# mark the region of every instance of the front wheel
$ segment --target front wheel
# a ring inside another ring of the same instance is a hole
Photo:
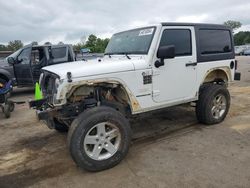
[[[224,85],[212,84],[208,84],[201,89],[199,99],[196,106],[196,114],[198,121],[207,125],[211,125],[220,123],[224,120],[229,110],[230,106],[230,95],[227,89]]]
[[[126,155],[128,151],[130,143],[131,137],[131,133],[130,126],[128,121],[121,113],[114,109],[109,107],[97,107],[95,108],[89,109],[79,115],[77,119],[73,121],[68,134],[68,144],[71,155],[76,164],[80,167],[89,171],[99,171],[107,169],[112,167],[118,164]]]

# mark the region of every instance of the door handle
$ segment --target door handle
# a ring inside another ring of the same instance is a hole
[[[197,66],[197,62],[192,62],[194,63],[188,63],[187,62],[186,67],[191,66]]]

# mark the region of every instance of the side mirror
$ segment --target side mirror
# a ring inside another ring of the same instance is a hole
[[[159,47],[158,51],[157,52],[157,58],[160,58],[160,62],[158,59],[155,63],[155,67],[158,68],[164,65],[164,59],[168,59],[176,57],[175,56],[175,47],[174,45],[170,45],[168,46],[163,46]]]
[[[158,51],[157,52],[157,58],[160,58],[161,60],[173,58],[175,57],[175,46],[173,45],[169,45],[167,46],[163,46],[159,47]]]
[[[7,60],[9,64],[14,65],[15,63],[15,59],[12,57],[8,57],[8,59]]]

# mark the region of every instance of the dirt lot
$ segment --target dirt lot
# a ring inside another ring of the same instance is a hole
[[[239,68],[243,75],[241,82],[234,83],[230,88],[232,97],[231,110],[225,121],[219,125],[208,127],[198,124],[195,118],[194,108],[181,106],[137,117],[131,122],[134,134],[133,142],[128,155],[122,163],[112,169],[97,173],[90,173],[79,169],[71,159],[66,144],[67,135],[58,133],[37,122],[34,110],[29,110],[27,104],[17,106],[12,118],[7,120],[0,114],[0,187],[82,187],[154,187],[250,187],[250,58],[243,57],[239,58]],[[17,89],[13,97],[17,100],[27,100],[33,97],[33,91],[29,89]]]

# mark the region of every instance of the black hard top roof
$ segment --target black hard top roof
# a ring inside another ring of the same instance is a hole
[[[67,46],[71,44],[43,44],[41,45],[31,45],[34,47],[43,47],[56,46]]]
[[[172,22],[162,22],[162,24],[161,22],[162,26],[192,26],[200,28],[207,28],[222,29],[230,29],[231,31],[231,28],[227,26],[221,24],[217,24],[201,23],[188,23]]]

